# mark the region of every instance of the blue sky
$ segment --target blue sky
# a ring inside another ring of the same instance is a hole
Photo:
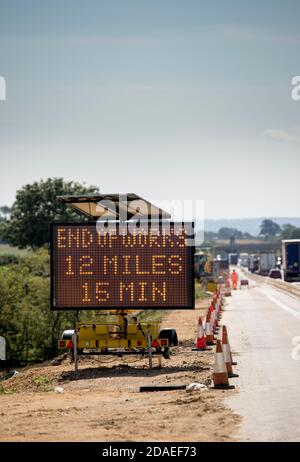
[[[7,100],[0,103],[0,169],[1,204],[12,204],[16,190],[26,183],[51,176],[59,176],[98,185],[103,192],[132,191],[151,199],[203,199],[206,218],[272,216],[299,216],[299,193],[300,103],[291,99],[291,78],[300,74],[300,31],[299,27],[300,5],[299,1],[178,1],[174,0],[68,1],[0,1],[0,75],[6,78]]]

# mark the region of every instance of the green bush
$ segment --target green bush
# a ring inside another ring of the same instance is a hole
[[[17,255],[13,254],[4,254],[0,255],[0,266],[3,266],[11,264],[15,264],[19,262],[19,258]]]
[[[18,262],[4,266],[0,266],[0,334],[6,338],[9,358],[12,365],[17,365],[38,362],[54,357],[57,353],[57,341],[62,331],[67,328],[72,328],[74,324],[76,313],[51,311],[50,306],[50,259],[47,249],[41,249],[22,258]]]

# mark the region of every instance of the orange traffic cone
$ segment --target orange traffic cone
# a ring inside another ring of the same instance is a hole
[[[212,327],[214,326],[214,309],[212,305],[211,304],[207,312],[209,315]]]
[[[229,278],[227,278],[225,282],[225,294],[224,294],[226,297],[231,296],[231,288]]]
[[[217,315],[217,321],[219,322],[221,320],[222,314],[220,309],[219,308]]]
[[[217,300],[217,293],[216,291],[213,295],[212,303],[214,307]]]
[[[211,322],[210,312],[207,313],[205,328],[206,342],[207,345],[214,345],[214,338],[213,331],[212,327]]]
[[[232,359],[229,342],[228,341],[226,326],[223,326],[222,333],[222,348],[225,362],[229,378],[238,377],[238,375],[233,373],[232,364]]]
[[[217,318],[216,315],[217,310],[216,309],[216,304],[215,306],[213,299],[210,303],[208,310],[208,314],[209,313],[211,318],[212,328],[215,329],[216,325]]]
[[[223,304],[223,292],[220,291],[219,296],[219,301],[221,307]]]
[[[217,317],[216,310],[214,310],[211,314],[212,324],[212,328],[214,333],[217,333],[219,329],[217,323]]]
[[[212,379],[214,384],[213,388],[220,389],[231,389],[235,388],[235,387],[229,384],[228,375],[223,353],[222,348],[221,341],[217,340],[216,350],[215,357],[215,361],[213,371],[213,375]]]
[[[201,316],[200,315],[198,322],[198,331],[196,343],[196,348],[192,349],[195,351],[204,351],[208,349],[206,343],[206,341],[203,327],[202,320]]]
[[[217,298],[217,300],[214,311],[211,314],[213,315],[214,327],[214,332],[217,332],[219,328],[220,312],[219,304]]]
[[[230,344],[227,330],[226,326],[223,326],[223,331],[225,331],[227,339],[227,344],[228,342],[230,356],[231,360],[231,364],[233,365],[237,365],[237,362],[234,362],[232,358],[232,356]]]
[[[217,300],[216,308],[216,312],[217,322],[220,318],[221,314],[221,303],[219,297]]]
[[[220,309],[222,308],[224,303],[223,296],[223,292],[220,291],[219,297],[219,301]]]

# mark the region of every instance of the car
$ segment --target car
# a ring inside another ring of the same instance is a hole
[[[273,269],[271,269],[268,274],[269,277],[275,279],[282,279],[282,275],[280,270],[275,268]]]

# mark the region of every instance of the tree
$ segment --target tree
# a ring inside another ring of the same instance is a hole
[[[212,242],[216,239],[217,239],[217,233],[209,231],[205,231],[204,234],[204,239],[202,244],[200,245],[204,246],[208,246],[211,245]]]
[[[284,224],[282,225],[281,234],[281,239],[291,239],[292,232],[297,229],[296,227],[290,224]]]
[[[300,228],[294,226],[290,224],[285,224],[282,226],[281,233],[281,239],[300,239]]]
[[[25,185],[24,187],[17,191],[16,198],[11,210],[11,215],[9,220],[5,221],[1,228],[1,238],[7,242],[20,248],[24,248],[28,246],[32,248],[36,248],[48,243],[50,239],[50,222],[58,220],[65,221],[78,220],[78,215],[63,204],[57,201],[57,196],[62,195],[84,194],[97,192],[97,188],[94,186],[87,187],[79,183],[73,182],[66,182],[61,178],[48,178],[47,180]]]
[[[0,335],[6,339],[10,364],[18,366],[28,363],[44,361],[57,355],[58,351],[58,340],[64,330],[74,328],[75,321],[90,322],[96,314],[92,311],[56,311],[50,309],[50,258],[47,247],[30,252],[16,262],[0,266]]]
[[[234,237],[236,239],[241,239],[243,236],[242,232],[235,228],[233,228],[223,227],[219,229],[218,234],[218,238],[221,239],[230,239]]]
[[[254,238],[250,233],[246,232],[244,232],[243,235],[243,239],[253,239]]]
[[[0,239],[1,241],[2,231],[4,227],[4,224],[7,220],[11,212],[11,208],[7,206],[1,206],[0,209]]]
[[[42,248],[34,252],[29,252],[28,256],[22,258],[19,262],[0,267],[0,335],[4,336],[7,342],[9,357],[12,365],[21,365],[30,362],[37,362],[54,357],[57,353],[57,341],[65,328],[74,328],[74,312],[59,312],[50,310],[49,304],[50,296],[49,257],[47,249]]]
[[[11,208],[7,206],[1,206],[0,209],[0,221],[3,221],[8,219],[8,218],[11,213]]]
[[[290,239],[300,239],[300,228],[296,228],[295,226],[295,228],[291,233]]]
[[[280,233],[281,229],[279,225],[275,222],[269,219],[264,219],[266,220],[263,220],[260,226],[260,235],[267,237],[265,238],[274,237]]]
[[[1,206],[0,209],[0,240],[1,242],[2,238],[5,222],[6,223],[9,216],[11,212],[11,208],[10,208],[7,206]]]

